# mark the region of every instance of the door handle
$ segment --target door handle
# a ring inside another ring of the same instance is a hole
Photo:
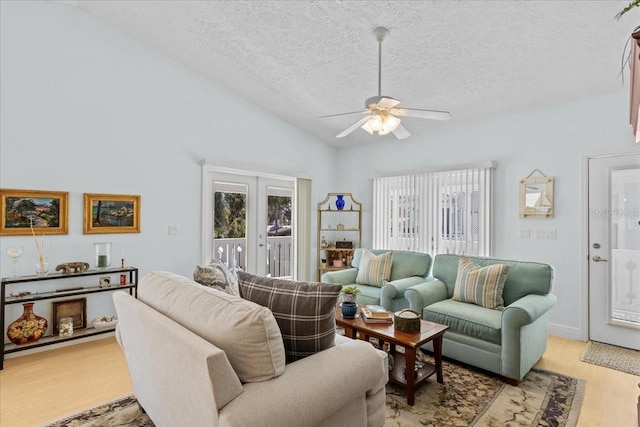
[[[609,260],[604,259],[599,256],[595,255],[597,256],[593,256],[592,259],[595,262],[606,262]]]

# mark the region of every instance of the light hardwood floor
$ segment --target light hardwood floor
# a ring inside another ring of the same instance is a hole
[[[38,426],[77,412],[132,393],[124,356],[113,337],[5,360],[4,370],[0,372],[0,426],[5,427],[19,427]],[[548,350],[536,366],[542,369],[550,370],[586,380],[587,384],[578,427],[604,426],[637,427],[637,416],[636,407],[638,398],[640,377],[581,362],[580,357],[586,343],[550,336]],[[150,357],[154,356],[151,348]]]

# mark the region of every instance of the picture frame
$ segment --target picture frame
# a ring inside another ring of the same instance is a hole
[[[73,330],[85,329],[87,327],[87,323],[86,298],[78,298],[69,300],[55,301],[52,302],[52,335],[57,336],[59,333],[59,328],[61,318],[69,317],[73,318]]]
[[[140,201],[141,197],[138,195],[125,195],[103,194],[84,193],[84,209],[83,234],[131,233],[140,233]]]
[[[30,190],[8,189],[0,188],[0,236],[32,235],[31,225],[36,234],[68,234],[68,215],[69,193],[60,191]]]

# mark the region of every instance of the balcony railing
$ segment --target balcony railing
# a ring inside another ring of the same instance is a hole
[[[267,238],[267,245],[265,265],[265,274],[270,277],[292,278],[292,268],[293,248],[291,236],[271,236]],[[246,239],[238,238],[234,239],[214,239],[214,255],[226,263],[229,267],[239,267],[246,270],[247,264],[247,257],[253,255],[247,251]]]

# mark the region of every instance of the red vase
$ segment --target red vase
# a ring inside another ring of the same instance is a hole
[[[33,307],[34,303],[24,303],[23,306],[24,310],[22,316],[10,324],[7,329],[7,336],[11,342],[19,345],[33,343],[39,340],[45,333],[47,329],[47,320],[33,313]]]

